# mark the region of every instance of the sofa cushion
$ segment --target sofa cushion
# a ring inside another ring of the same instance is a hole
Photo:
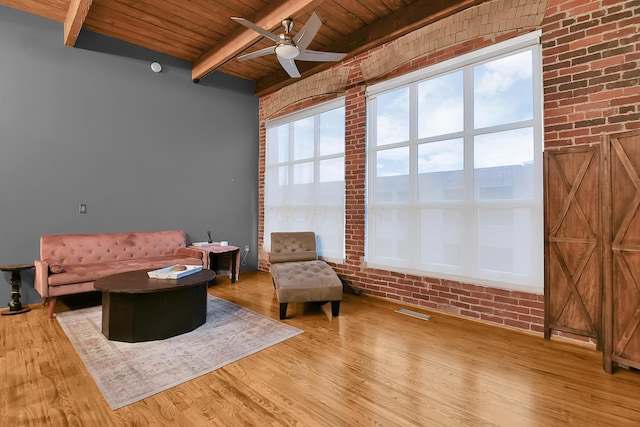
[[[186,236],[184,231],[178,230],[165,231],[120,233],[69,234],[49,235],[42,236],[40,242],[40,259],[52,258],[59,260],[62,266],[72,265],[102,263],[117,261],[127,261],[162,256],[170,256],[176,253],[176,249],[186,247]]]
[[[134,259],[126,261],[116,261],[100,263],[63,265],[64,271],[58,274],[50,275],[49,280],[49,286],[59,286],[73,283],[88,282],[111,275],[119,273],[137,270],[152,269],[157,269],[166,267],[177,264],[194,265],[202,265],[202,260],[198,258],[192,258],[180,256],[161,256],[142,259]]]

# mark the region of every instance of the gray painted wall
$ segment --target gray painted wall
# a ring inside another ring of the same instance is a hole
[[[253,85],[242,80],[214,73],[195,84],[191,81],[190,64],[95,34],[82,32],[75,48],[63,46],[63,24],[28,14],[0,5],[0,193],[0,265],[31,262],[39,257],[39,237],[44,234],[140,231],[184,229],[189,242],[207,240],[206,231],[211,230],[215,240],[227,240],[233,245],[252,248],[242,269],[255,269],[257,265],[258,183],[258,100],[253,94]],[[33,272],[23,273],[22,304],[39,302],[40,298],[33,288]],[[9,272],[0,275],[0,307],[6,307],[10,299]],[[149,68],[152,61],[163,63],[163,72],[156,74]],[[79,203],[87,204],[87,214],[78,214]]]

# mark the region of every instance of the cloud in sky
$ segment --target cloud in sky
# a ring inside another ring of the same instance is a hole
[[[497,125],[533,119],[533,89],[532,66],[532,52],[528,50],[523,52],[478,65],[474,67],[474,125],[476,129]]]
[[[453,171],[462,170],[464,166],[464,147],[462,138],[428,143],[419,145],[418,150],[418,173],[429,173],[447,171]]]
[[[455,72],[438,76],[420,83],[418,87],[418,137],[423,138],[463,131],[464,122],[464,101],[463,70]]]
[[[410,118],[409,87],[404,87],[377,96],[376,105],[377,113],[376,134],[376,144],[379,146],[408,140],[410,135],[409,129],[410,123]]]

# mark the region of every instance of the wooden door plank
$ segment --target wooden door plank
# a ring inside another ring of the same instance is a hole
[[[605,142],[607,158],[607,166],[605,170],[607,189],[611,194],[606,198],[606,247],[608,255],[606,259],[607,264],[604,277],[605,287],[604,299],[605,349],[603,359],[604,369],[608,372],[613,372],[615,363],[640,368],[640,334],[636,333],[640,325],[640,289],[638,283],[639,278],[640,230],[637,225],[640,202],[640,152],[637,148],[640,144],[640,130],[627,133],[609,136]]]
[[[599,277],[602,270],[600,254],[602,246],[599,201],[600,170],[599,155],[599,147],[570,147],[545,152],[545,334],[545,338],[550,338],[552,330],[569,332],[577,335],[588,336],[599,341],[601,332],[601,281]],[[586,275],[586,270],[592,274]]]

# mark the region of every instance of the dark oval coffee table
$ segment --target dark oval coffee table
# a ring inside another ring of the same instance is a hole
[[[102,332],[109,340],[129,342],[138,342],[164,339],[192,331],[206,322],[207,284],[216,278],[216,272],[206,269],[179,279],[161,279],[149,278],[147,274],[148,270],[141,270],[117,274],[96,280],[94,286],[96,290],[102,291]]]

